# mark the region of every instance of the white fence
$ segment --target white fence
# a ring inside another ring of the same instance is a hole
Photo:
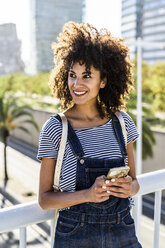
[[[20,229],[20,248],[26,248],[26,227],[29,225],[40,223],[51,219],[51,244],[53,248],[53,229],[55,210],[42,210],[36,201],[31,203],[21,204],[17,205],[0,210],[0,233],[6,232],[15,229]],[[135,198],[135,203],[137,198],[149,193],[155,192],[154,225],[154,248],[159,248],[159,228],[160,224],[161,204],[161,195],[163,189],[165,189],[165,169],[162,170],[160,170],[148,173],[143,174],[138,176],[138,180],[140,184],[140,189],[138,193]],[[136,207],[135,205],[133,213],[135,220],[136,226],[140,225],[139,220],[137,218]]]

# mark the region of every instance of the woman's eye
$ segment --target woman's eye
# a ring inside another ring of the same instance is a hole
[[[89,75],[84,75],[84,78],[88,78],[87,79],[92,77],[88,74]]]
[[[75,76],[72,72],[71,74],[70,72],[69,77],[74,78],[75,78]]]

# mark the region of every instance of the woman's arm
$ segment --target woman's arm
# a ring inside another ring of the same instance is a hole
[[[56,161],[54,159],[46,158],[42,158],[42,160],[40,172],[39,193],[39,197],[38,198],[40,206],[44,209],[65,208],[75,205],[87,202],[101,202],[106,200],[110,197],[109,196],[106,192],[103,191],[102,186],[105,180],[104,176],[100,177],[97,178],[95,182],[92,186],[91,188],[74,192],[53,192],[54,173]]]
[[[129,174],[132,178],[132,179],[131,195],[129,196],[134,196],[139,190],[140,187],[138,182],[136,178],[136,174],[135,163],[134,159],[133,146],[133,141],[131,141],[127,146],[128,162],[128,166],[129,164],[130,170]]]
[[[77,192],[72,193],[66,192],[53,192],[54,174],[56,160],[48,158],[42,158],[42,160],[40,172],[39,193],[39,203],[40,205],[43,209],[64,208],[74,205],[82,203],[86,201],[86,192],[85,190]]]

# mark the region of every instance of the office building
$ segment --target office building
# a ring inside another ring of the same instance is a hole
[[[58,34],[62,31],[62,27],[65,23],[69,21],[82,22],[82,18],[84,9],[84,1],[82,0],[31,0],[31,50],[30,69],[31,73],[36,73],[40,71],[44,72],[52,69],[53,65],[53,54],[51,48],[52,42],[56,41]]]
[[[16,25],[12,23],[8,23],[4,24],[1,24],[0,27],[0,75],[4,75],[12,73],[21,72],[25,71],[24,70],[24,64],[21,58],[21,41],[18,39],[16,29]]]
[[[160,42],[165,44],[165,0],[122,0],[122,35],[126,40],[131,52],[131,58],[136,54],[136,47],[134,46],[135,40],[140,36],[143,40],[158,43]],[[165,61],[165,48],[160,48],[153,46],[150,46],[143,48],[142,52],[143,56],[143,60],[150,64],[153,64],[158,62]]]

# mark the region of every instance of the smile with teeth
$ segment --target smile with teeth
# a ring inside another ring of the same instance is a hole
[[[80,91],[82,92],[78,91],[73,91],[75,95],[81,96],[86,94],[88,92],[86,91]]]

